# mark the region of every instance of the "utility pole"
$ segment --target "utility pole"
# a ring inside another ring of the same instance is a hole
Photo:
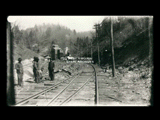
[[[92,58],[93,56],[92,53],[93,55],[92,50],[92,38],[91,40],[91,58],[94,59]]]
[[[98,40],[99,36],[100,24],[93,25],[96,27],[93,29],[96,29],[96,38],[97,42],[98,54],[98,63],[100,66],[100,61],[99,48],[99,41]]]
[[[79,39],[77,39],[78,46],[78,50],[77,54],[78,52],[78,58],[79,56],[79,49],[80,51],[79,46]]]
[[[97,43],[98,51],[98,63],[100,67],[100,57],[99,52],[100,54],[99,49],[99,43]]]
[[[114,78],[115,76],[115,66],[114,53],[114,48],[113,35],[113,18],[112,17],[110,18],[111,22],[111,38],[110,42],[111,50],[112,64],[112,74]]]
[[[80,60],[81,58],[81,48],[82,48],[80,43]],[[81,39],[80,38],[80,40],[81,40]]]
[[[71,51],[71,37],[70,39],[70,53]]]
[[[87,43],[87,58],[88,56],[88,41]]]

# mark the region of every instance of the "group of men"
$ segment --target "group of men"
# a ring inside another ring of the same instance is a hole
[[[39,70],[39,65],[38,61],[39,63],[39,59],[38,57],[34,57],[33,64],[33,69],[34,79],[35,77],[34,81],[37,83],[39,83],[42,75],[43,67],[40,69]],[[18,63],[15,64],[15,68],[17,72],[18,84],[20,86],[22,86],[23,80],[23,66],[21,62],[23,60],[20,58],[18,58]],[[50,80],[53,81],[54,79],[54,69],[55,65],[53,60],[51,58],[47,58],[49,59],[48,68]]]

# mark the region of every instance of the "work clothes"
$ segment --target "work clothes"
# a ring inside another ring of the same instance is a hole
[[[19,62],[15,64],[15,68],[17,72],[18,84],[20,86],[22,86],[23,78],[23,67],[22,63],[19,63]]]
[[[54,66],[55,66],[53,61],[50,61],[48,65],[49,75],[49,76],[51,80],[54,80]]]
[[[38,62],[34,61],[33,62],[33,71],[35,79],[34,79],[36,83],[39,83],[39,74],[38,69],[39,71],[39,66]]]
[[[54,60],[55,60],[55,56],[56,58],[55,53],[55,49],[53,47],[51,50],[51,59]]]

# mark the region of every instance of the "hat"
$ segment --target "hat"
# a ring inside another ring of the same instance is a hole
[[[38,57],[34,57],[34,61],[38,62],[39,60],[39,58]]]
[[[34,57],[34,62],[36,59],[36,57]]]
[[[22,61],[22,59],[20,58],[18,58],[18,61]]]

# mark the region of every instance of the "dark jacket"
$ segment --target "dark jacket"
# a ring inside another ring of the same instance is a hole
[[[38,62],[34,61],[33,62],[33,71],[35,71],[39,70],[39,67]]]
[[[53,70],[55,66],[54,62],[52,61],[50,61],[48,65],[48,70]]]

